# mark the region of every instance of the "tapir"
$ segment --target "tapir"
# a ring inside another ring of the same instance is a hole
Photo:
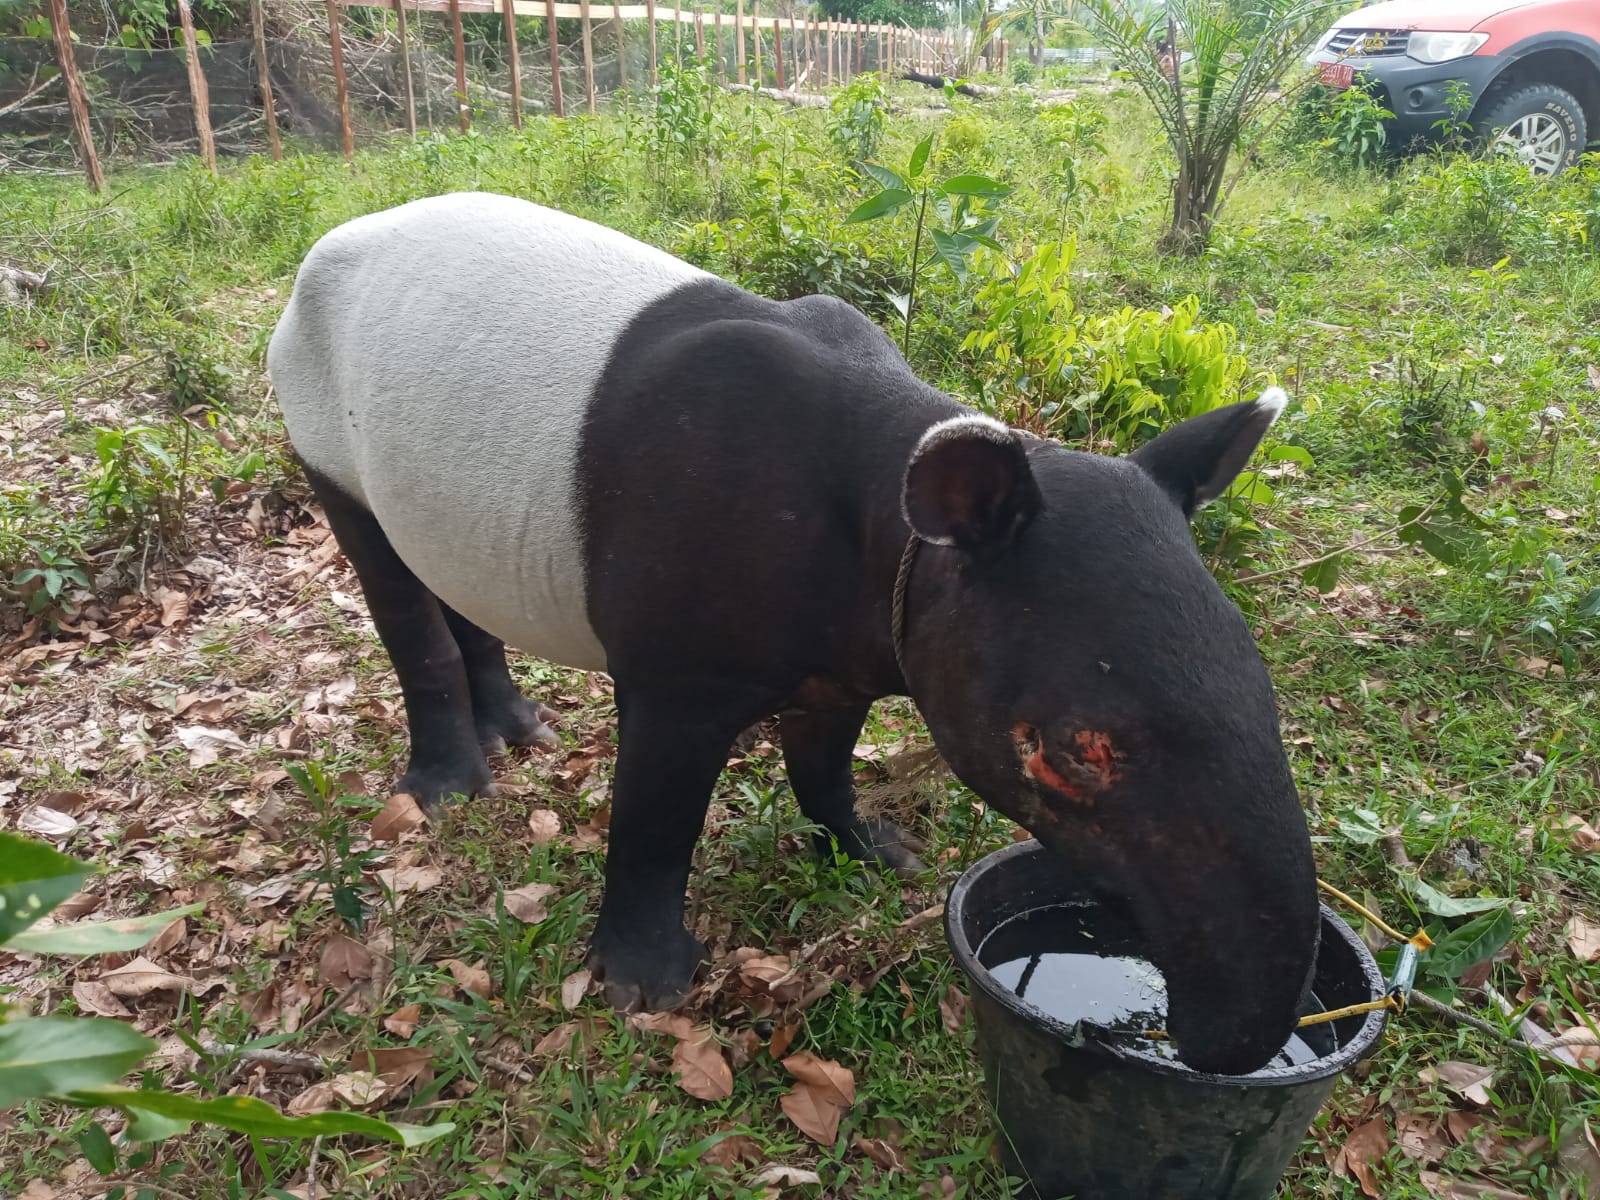
[[[522,695],[509,676],[505,648],[610,675],[619,727],[604,891],[588,957],[610,1003],[624,1009],[673,1007],[688,993],[705,950],[682,924],[688,871],[716,780],[740,731],[776,714],[788,779],[802,813],[852,856],[901,872],[918,870],[914,845],[893,823],[856,814],[851,752],[874,700],[909,694],[949,767],[978,797],[1025,827],[1076,877],[1125,903],[1168,984],[1170,1032],[1189,1066],[1230,1074],[1259,1068],[1286,1042],[1309,983],[1319,927],[1309,832],[1282,745],[1272,684],[1249,628],[1200,559],[1187,520],[1233,481],[1285,404],[1279,389],[1177,423],[1124,458],[1087,453],[1018,432],[919,381],[888,337],[863,313],[826,295],[771,302],[609,228],[508,196],[451,193],[358,218],[325,234],[308,253],[269,347],[268,366],[294,450],[361,587],[406,701],[411,758],[398,787],[430,804],[491,789],[487,753],[551,738],[549,710]]]

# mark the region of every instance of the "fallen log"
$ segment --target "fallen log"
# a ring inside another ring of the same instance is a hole
[[[955,82],[942,75],[921,73],[908,69],[902,73],[901,78],[908,81],[920,83],[933,89],[943,90],[948,82]],[[954,88],[958,93],[977,98],[999,94],[999,89],[977,84],[963,83]]]
[[[792,89],[781,90],[767,87],[756,87],[750,84],[724,83],[722,86],[725,91],[734,92],[753,93],[777,101],[800,107],[827,107],[829,103],[828,97],[798,92]]]

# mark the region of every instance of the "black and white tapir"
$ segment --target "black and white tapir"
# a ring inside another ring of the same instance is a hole
[[[872,702],[890,694],[913,696],[951,769],[979,796],[1030,830],[1070,872],[1128,900],[1169,986],[1169,1025],[1184,1059],[1198,1069],[1240,1073],[1260,1066],[1285,1043],[1309,980],[1319,913],[1308,830],[1280,740],[1273,690],[1250,631],[1199,558],[1186,519],[1233,480],[1285,403],[1280,390],[1185,421],[1121,460],[1018,434],[918,381],[886,335],[860,312],[828,296],[769,302],[608,228],[503,195],[455,194],[417,201],[339,226],[312,247],[269,347],[269,368],[295,450],[361,585],[407,702],[412,759],[398,786],[428,803],[491,788],[486,753],[551,737],[546,711],[517,692],[503,646],[612,676],[620,727],[605,887],[588,959],[617,1007],[672,1007],[688,992],[704,948],[682,925],[686,881],[711,794],[735,737],[777,713],[788,777],[801,809],[851,854],[903,872],[920,866],[897,827],[855,814],[850,753]]]

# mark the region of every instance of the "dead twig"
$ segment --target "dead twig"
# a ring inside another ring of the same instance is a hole
[[[314,1056],[270,1048],[248,1048],[228,1043],[213,1041],[204,1041],[201,1046],[205,1053],[219,1057],[236,1057],[241,1064],[260,1062],[318,1073],[324,1069],[322,1061]]]

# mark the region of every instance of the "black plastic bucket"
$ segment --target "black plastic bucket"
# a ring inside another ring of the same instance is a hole
[[[1339,1075],[1371,1052],[1385,1025],[1382,1009],[1331,1023],[1336,1049],[1298,1066],[1270,1067],[1244,1077],[1201,1074],[1153,1052],[1148,1043],[1083,1020],[1067,1025],[1021,999],[985,969],[978,956],[986,938],[1007,921],[1037,909],[1066,904],[1093,905],[1098,901],[1065,877],[1060,862],[1033,840],[1006,848],[979,861],[958,880],[946,904],[946,934],[958,965],[970,980],[980,1056],[999,1129],[1002,1162],[1045,1200],[1269,1200]],[[1347,924],[1325,907],[1311,1008],[1334,1009],[1382,997],[1386,985],[1370,953]]]

